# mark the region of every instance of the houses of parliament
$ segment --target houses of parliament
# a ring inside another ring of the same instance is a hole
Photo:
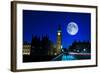
[[[47,55],[57,55],[61,54],[62,48],[61,44],[62,46],[62,33],[61,26],[59,25],[57,30],[56,39],[56,44],[51,44],[49,50],[47,51]],[[31,43],[24,42],[23,45],[23,55],[30,55],[32,50],[32,46]]]

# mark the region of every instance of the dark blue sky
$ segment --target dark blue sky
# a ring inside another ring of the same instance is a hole
[[[35,11],[27,10],[23,10],[23,41],[26,41],[31,42],[32,37],[32,33],[34,35],[36,35],[40,37],[43,35],[47,35],[46,34],[49,36],[50,40],[52,40],[56,45],[57,33],[57,29],[59,24],[61,25],[62,33],[62,44],[64,48],[69,48],[67,47],[71,45],[73,41],[91,41],[91,14],[89,13],[81,13],[65,12],[59,12],[43,11]],[[77,23],[77,24],[79,28],[79,30],[77,34],[76,35],[72,35],[68,34],[67,30],[66,29],[69,22],[73,22]]]

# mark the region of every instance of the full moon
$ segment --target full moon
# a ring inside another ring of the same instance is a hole
[[[70,22],[69,24],[68,22],[67,28],[67,32],[71,35],[76,35],[77,34],[79,29],[78,26],[75,22]]]

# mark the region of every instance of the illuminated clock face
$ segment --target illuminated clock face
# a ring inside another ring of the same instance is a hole
[[[58,32],[58,35],[62,34]]]

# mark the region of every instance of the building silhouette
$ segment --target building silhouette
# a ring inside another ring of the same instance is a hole
[[[71,52],[84,53],[91,53],[91,46],[90,42],[79,42],[81,41],[77,42],[75,40],[69,48],[70,53]]]

